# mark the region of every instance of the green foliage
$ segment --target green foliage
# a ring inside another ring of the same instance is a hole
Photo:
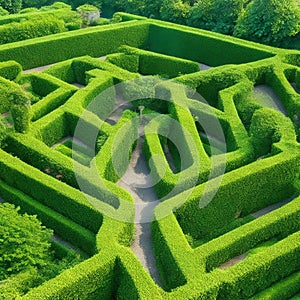
[[[16,62],[14,61],[7,61],[5,62],[0,62],[0,76],[6,79],[11,80],[16,80],[20,77],[22,70],[22,66]]]
[[[40,11],[56,10],[63,9],[71,10],[71,6],[63,2],[55,2],[49,6],[45,6],[41,7]]]
[[[13,14],[16,13],[17,13],[21,10],[22,4],[22,0],[0,0],[0,6],[6,10]]]
[[[134,47],[141,47],[146,43],[147,39],[149,24],[136,24],[117,24],[109,28],[107,27],[89,28],[85,29],[84,34],[81,32],[76,33],[72,32],[61,35],[52,35],[37,44],[35,41],[29,40],[22,44],[22,49],[17,48],[13,45],[4,49],[0,50],[0,60],[6,60],[13,59],[20,63],[24,69],[28,69],[38,66],[50,64],[58,61],[62,61],[67,59],[84,55],[89,55],[97,57],[110,53],[115,52],[117,48],[126,43]],[[43,56],[39,55],[40,51],[43,51]],[[110,38],[114,35],[114,39]],[[68,48],[68,52],[64,50]]]
[[[4,16],[9,15],[9,12],[1,6],[0,7],[0,16]]]
[[[226,34],[232,34],[236,23],[238,18],[243,10],[243,5],[245,0],[206,0],[198,0],[195,4],[191,9],[191,13],[187,23],[191,26],[214,31]]]
[[[5,146],[5,140],[7,136],[7,130],[6,125],[2,122],[4,121],[0,120],[0,148],[4,148],[2,147]]]
[[[299,4],[294,0],[291,1],[287,0],[255,0],[247,6],[246,10],[239,18],[234,31],[234,36],[254,41],[277,46],[281,46],[286,40],[296,35],[300,30],[300,15]]]
[[[24,14],[29,13],[36,12],[40,11],[36,8],[34,7],[27,7],[29,8],[25,8],[19,11],[19,14]]]
[[[99,8],[89,4],[86,4],[82,5],[76,8],[76,10],[80,13],[87,13],[98,12],[99,10]]]
[[[98,26],[107,25],[111,23],[111,21],[109,19],[105,18],[99,18],[95,20],[91,22],[90,21],[90,26]]]
[[[53,1],[49,0],[51,1],[47,0],[22,0],[22,7],[27,8],[31,8],[36,7],[38,8],[45,5],[50,4],[48,3]]]
[[[4,44],[43,36],[57,33],[65,31],[64,22],[53,17],[41,17],[29,20],[25,20],[19,23],[12,23],[0,26],[0,44]]]
[[[124,96],[126,100],[132,102],[132,104],[137,110],[140,105],[153,110],[159,111],[164,110],[166,105],[163,101],[155,98],[155,85],[161,83],[161,79],[156,76],[148,76],[150,77],[145,77],[137,79],[133,81],[129,81],[125,83],[124,90]]]
[[[176,23],[182,24],[186,24],[186,22],[190,12],[190,5],[182,0],[164,0],[160,9],[160,15],[162,20],[169,21]]]
[[[0,281],[14,274],[24,271],[29,267],[35,267],[40,268],[45,267],[47,261],[50,260],[51,255],[50,248],[50,239],[52,232],[41,225],[40,221],[37,220],[36,217],[27,215],[28,214],[20,215],[18,213],[19,209],[15,209],[13,205],[7,204],[0,204],[0,238],[1,242],[0,247]]]
[[[264,48],[264,46],[249,44],[247,42],[237,43],[236,39],[226,36],[222,36],[212,33],[208,35],[191,28],[187,31],[178,30],[179,28],[174,25],[170,26],[166,25],[162,27],[157,24],[150,27],[149,46],[149,51],[161,53],[168,55],[186,59],[199,62],[203,62],[211,66],[218,66],[228,64],[239,64],[262,59],[273,56],[269,49]],[[205,47],[199,47],[199,45],[205,45]],[[178,41],[180,41],[180,48],[179,46]]]
[[[12,105],[11,110],[11,114],[13,119],[14,125],[14,127],[17,132],[24,133],[28,131],[29,130],[30,120],[30,106],[28,105]]]
[[[144,15],[151,18],[159,18],[160,16],[160,9],[163,3],[163,0],[145,0],[145,11]]]

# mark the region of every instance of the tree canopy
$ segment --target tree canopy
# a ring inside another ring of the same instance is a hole
[[[281,46],[289,39],[296,35],[300,30],[300,11],[296,0],[255,0],[248,5],[244,13],[239,18],[236,26],[234,30],[234,35],[238,37],[264,43],[276,46]]]
[[[245,4],[245,0],[199,0],[191,9],[190,17],[188,21],[188,25],[218,32],[226,34],[232,34],[237,20],[242,11]]]
[[[0,0],[0,6],[6,10],[11,13],[16,13],[20,11],[22,7],[22,0]]]
[[[49,261],[51,256],[50,247],[51,247],[50,240],[52,234],[51,230],[45,228],[36,217],[25,214],[23,215],[19,214],[19,209],[15,209],[13,205],[5,203],[0,205],[0,281],[10,276],[26,270],[30,267],[41,267],[45,265],[45,261]]]

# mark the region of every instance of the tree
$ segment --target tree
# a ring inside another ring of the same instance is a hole
[[[0,16],[4,16],[9,14],[9,12],[2,7],[0,5]]]
[[[42,7],[42,6],[51,4],[54,1],[44,0],[23,0],[22,3],[22,7],[26,8],[31,7]]]
[[[0,0],[0,6],[11,13],[16,13],[20,11],[22,7],[22,0]]]
[[[145,16],[155,18],[159,18],[160,16],[160,9],[164,1],[162,0],[145,0],[145,7],[144,14]]]
[[[37,220],[35,216],[30,216],[26,214],[22,215],[19,214],[19,209],[15,209],[13,205],[5,203],[0,205],[0,280],[5,279],[12,275],[25,271],[31,267],[43,267],[46,263],[52,259],[50,248],[51,247],[50,240],[53,231],[47,229]]]
[[[245,0],[200,0],[192,7],[190,16],[188,21],[188,25],[226,34],[232,34],[236,23],[240,14],[242,13],[245,4]]]
[[[127,12],[128,13],[137,14],[142,15],[145,9],[145,1],[143,0],[117,0],[115,1],[114,1],[116,6],[116,10],[123,11]]]
[[[234,30],[234,36],[276,46],[280,46],[285,42],[300,32],[300,11],[296,0],[255,0],[247,6],[246,10],[240,17]]]
[[[161,19],[163,20],[181,24],[185,24],[190,12],[190,6],[188,2],[184,2],[181,0],[165,0],[162,5],[160,11]]]

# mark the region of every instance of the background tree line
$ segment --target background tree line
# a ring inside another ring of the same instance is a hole
[[[104,16],[112,15],[116,11],[123,11],[148,17],[154,18],[209,30],[242,38],[279,47],[291,47],[300,48],[300,0],[117,0],[113,1],[109,0],[64,0],[75,8],[85,3],[92,4],[102,9]],[[29,7],[40,7],[44,5],[52,4],[54,0],[0,0],[0,6],[12,13],[16,12],[22,8]]]

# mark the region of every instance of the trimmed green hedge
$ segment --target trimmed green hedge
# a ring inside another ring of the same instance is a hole
[[[19,14],[12,14],[5,16],[1,16],[0,19],[0,25],[8,24],[13,23],[20,22],[24,20],[29,20],[46,17],[54,17],[58,19],[62,19],[62,20],[66,21],[72,16],[74,19],[74,12],[69,9],[58,9],[56,10],[47,11],[41,12],[42,11],[34,12],[30,12]]]
[[[116,255],[113,251],[105,251],[77,265],[73,268],[65,271],[55,278],[32,290],[25,296],[21,299],[28,300],[36,300],[57,299],[61,298],[67,300],[80,299],[84,300],[101,299],[111,299],[115,289],[114,274]]]
[[[109,26],[104,26],[89,28],[84,30],[80,30],[76,32],[68,32],[41,38],[38,40],[30,40],[16,43],[9,45],[4,45],[0,46],[0,61],[13,59],[21,64],[25,70],[36,67],[50,64],[72,58],[84,55],[90,55],[95,57],[99,57],[114,52],[119,47],[126,44],[136,47],[141,47],[146,46],[149,27],[147,22],[129,22],[125,24],[116,24]]]
[[[91,255],[95,254],[95,235],[90,231],[66,218],[62,215],[58,213],[21,192],[16,189],[9,186],[2,181],[0,181],[0,193],[3,198],[7,201],[21,207],[22,211],[31,214],[37,214],[39,218],[43,223],[46,226],[54,229],[55,233],[59,235],[69,242],[83,250]]]
[[[127,46],[120,47],[119,51],[127,55],[122,58],[128,61],[128,56],[132,55],[134,59],[137,55],[139,63],[138,72],[144,75],[162,75],[167,76],[171,78],[179,76],[181,74],[192,73],[200,71],[199,65],[195,62],[166,55],[158,54],[153,52],[142,50],[135,48]],[[135,65],[133,65],[132,69],[135,69]],[[109,56],[107,60],[110,60]]]
[[[87,201],[85,197],[82,193],[67,185],[55,179],[28,165],[17,158],[12,156],[1,150],[1,179],[9,185],[11,185],[40,202],[54,209],[59,213],[69,218],[77,223],[94,232],[98,231],[102,222],[102,216],[99,211],[96,211]],[[47,194],[47,200],[45,197]]]
[[[165,22],[153,21],[150,26],[149,43],[149,50],[151,51],[204,63],[211,66],[217,66],[225,64],[240,64],[263,59],[274,56],[276,52],[275,48],[260,45],[258,44],[244,41],[242,42],[238,39],[214,33],[173,24],[166,24]]]
[[[16,62],[14,61],[7,61],[5,62],[0,62],[0,77],[4,77],[6,79],[11,80],[15,80],[19,79],[20,76],[22,71],[22,66]]]
[[[65,30],[64,22],[56,18],[48,16],[48,17],[38,18],[30,20],[26,20],[19,23],[12,23],[0,26],[0,44],[6,44],[20,41],[35,38],[54,34],[64,32]]]

